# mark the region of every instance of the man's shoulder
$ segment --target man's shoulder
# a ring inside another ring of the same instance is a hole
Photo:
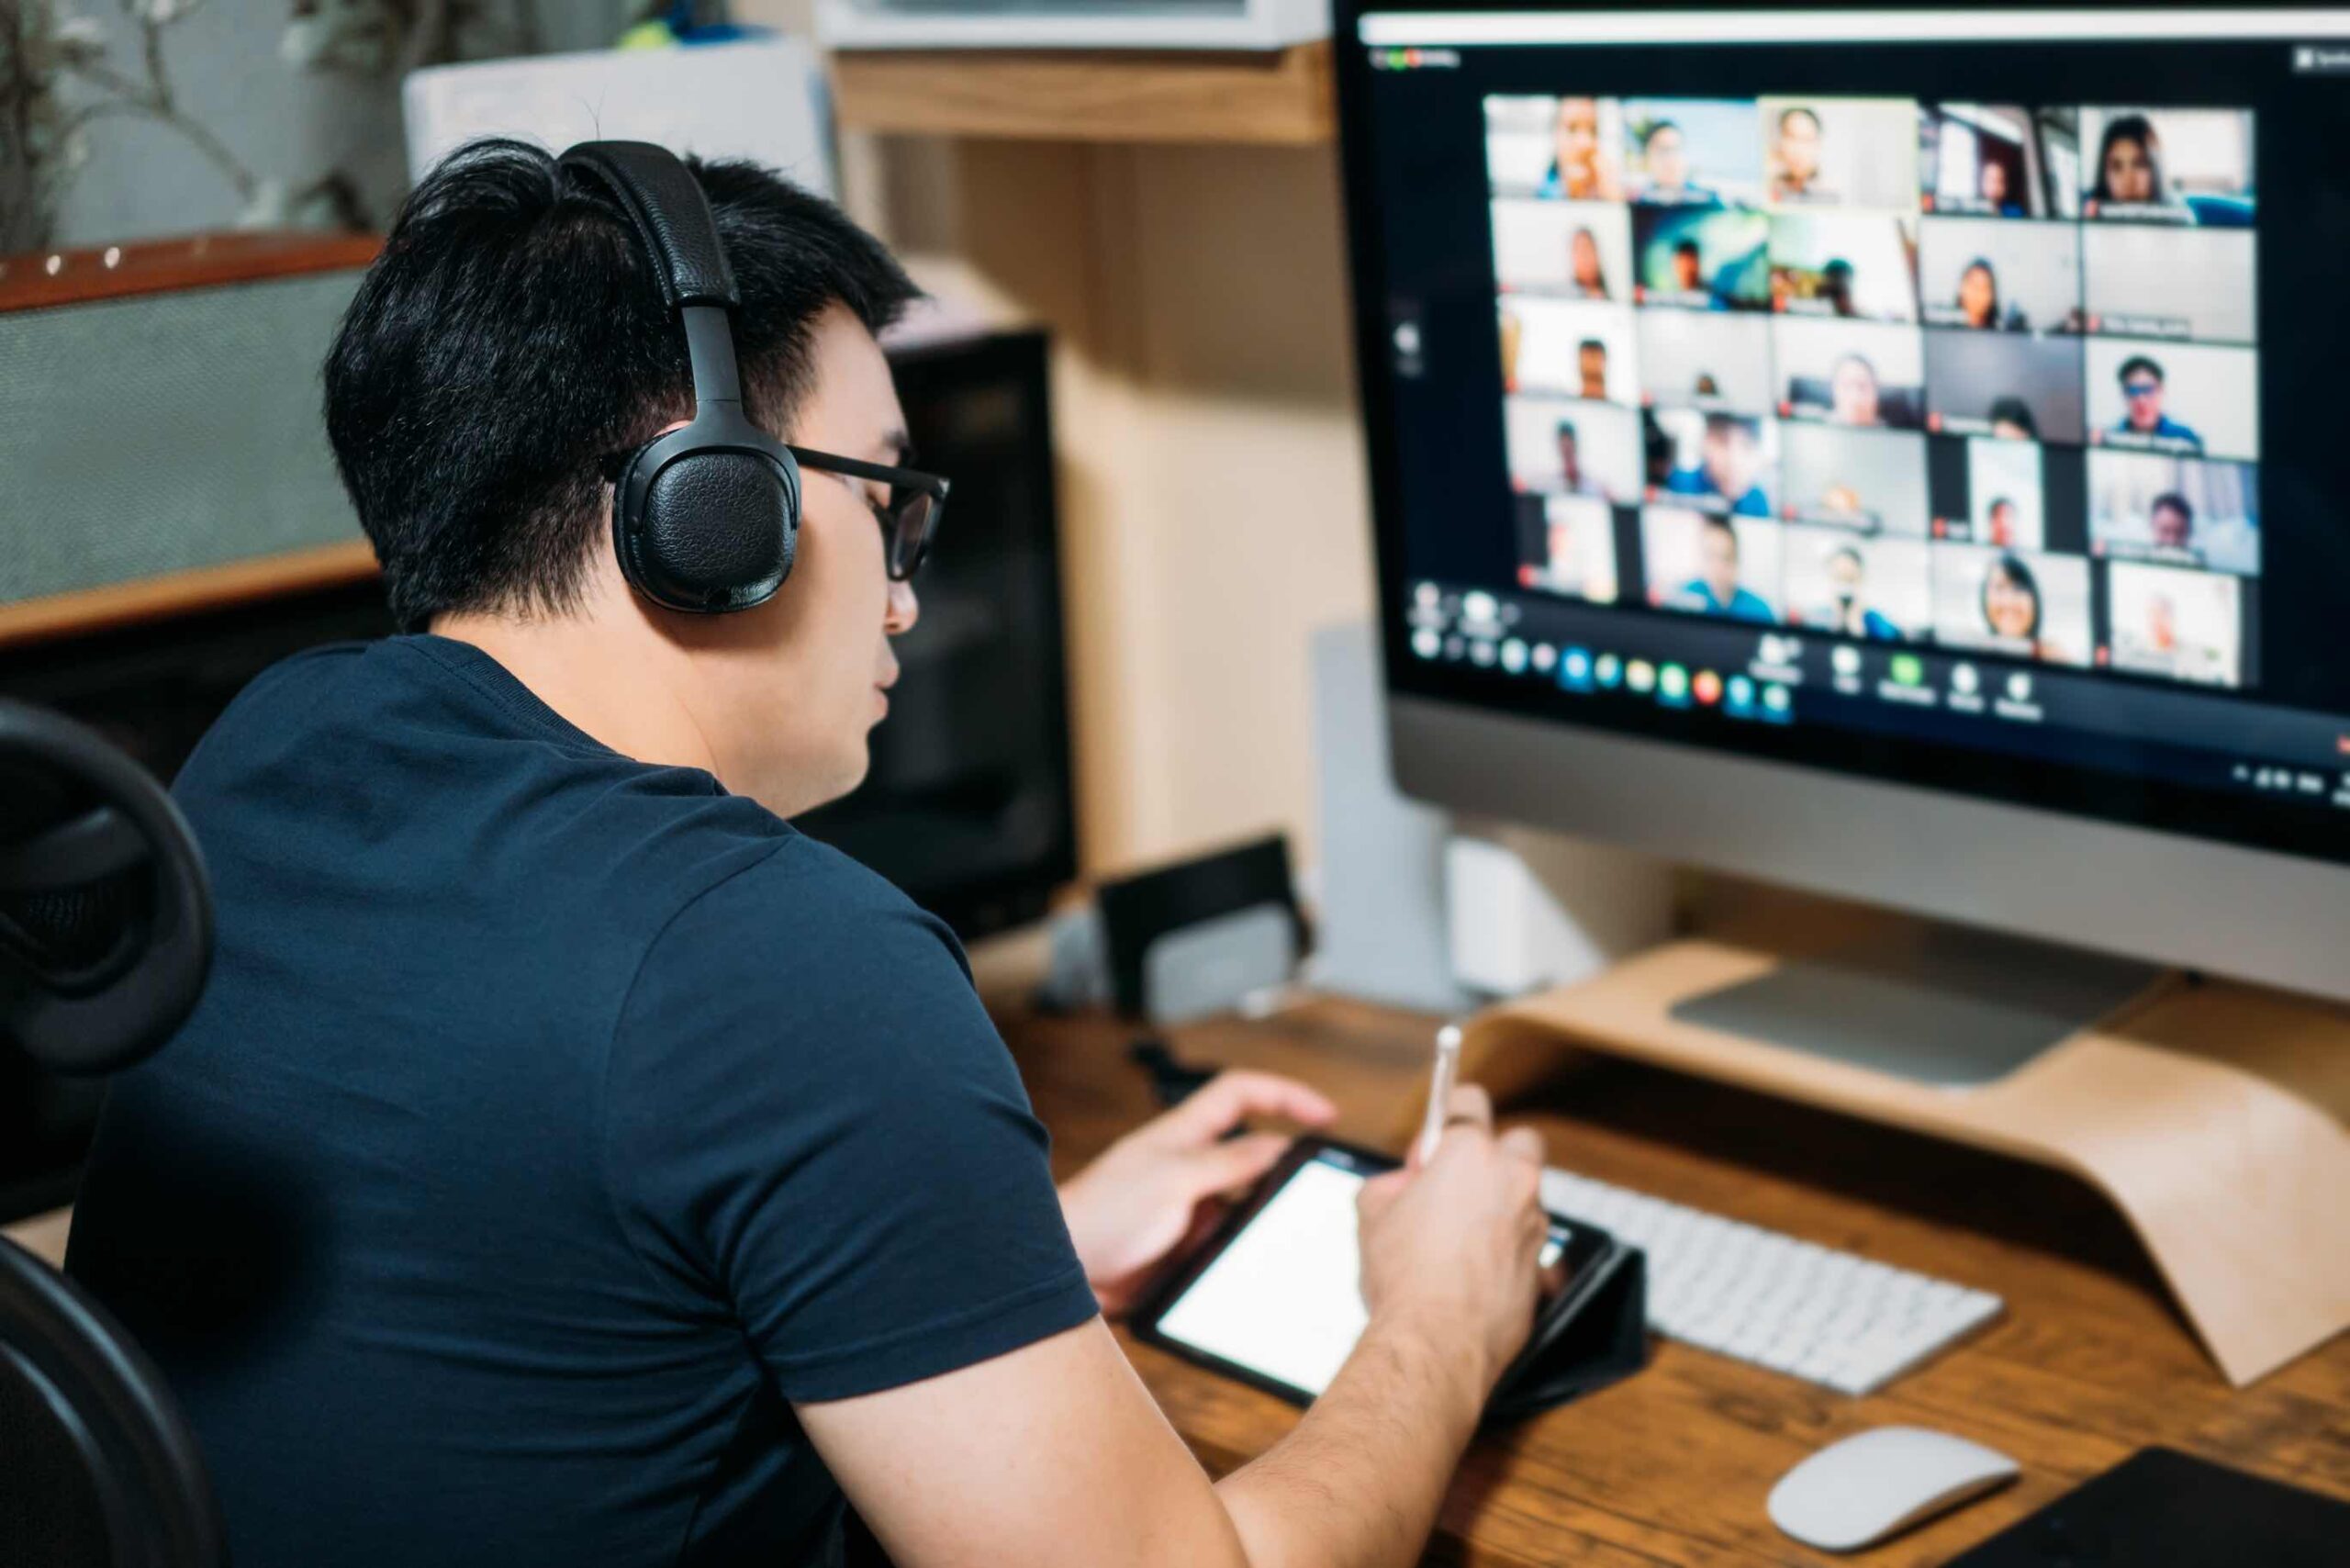
[[[915,994],[945,985],[959,992],[968,989],[968,970],[960,946],[948,928],[881,876],[832,846],[787,827],[764,851],[713,879],[680,902],[647,948],[638,988],[721,984],[751,997],[784,994],[799,1000],[847,993],[876,984]]]

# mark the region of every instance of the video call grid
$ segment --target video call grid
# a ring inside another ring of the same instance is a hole
[[[1602,99],[1507,96],[1485,101],[1513,487],[1520,493],[1522,582],[1608,603],[1635,572],[1656,607],[1818,628],[1879,642],[1930,642],[2230,687],[2244,686],[2258,550],[2250,114],[2244,111],[1954,105],[1878,99]],[[2147,239],[2178,261],[2222,263],[2211,305],[2183,316],[2090,307],[2142,284]],[[2166,364],[2233,375],[2222,414],[2207,431],[2177,417]],[[2003,307],[1998,266],[2036,249],[2048,264]],[[1984,344],[2009,364],[2013,391],[1982,397]],[[2093,235],[2123,235],[2122,266],[2098,276]],[[1950,271],[1948,238],[1962,254],[1944,298],[1924,274]],[[1636,527],[1615,525],[1615,506],[1639,506]],[[2117,386],[2105,399],[2088,383],[2106,371]],[[2084,127],[2096,133],[2097,157],[2082,162]]]

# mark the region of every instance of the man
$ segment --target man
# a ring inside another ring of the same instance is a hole
[[[1725,415],[1709,415],[1705,418],[1695,463],[1678,462],[1669,474],[1664,487],[1674,495],[1714,498],[1727,504],[1731,512],[1743,516],[1769,517],[1769,499],[1762,483],[1763,461],[1754,425],[1747,420]]]
[[[1902,636],[1899,627],[1879,610],[1867,605],[1863,598],[1867,566],[1858,546],[1841,545],[1835,548],[1825,563],[1831,599],[1827,619],[1831,629],[1844,635],[1874,641],[1897,641]]]
[[[1678,597],[1680,608],[1742,622],[1770,623],[1777,619],[1767,601],[1740,582],[1740,556],[1739,537],[1728,518],[1708,514],[1704,518],[1699,539],[1701,565],[1699,574],[1685,584]]]
[[[1662,205],[1717,205],[1719,199],[1714,191],[1690,181],[1685,133],[1677,123],[1668,118],[1658,120],[1650,127],[1641,143],[1647,183],[1639,198],[1645,202]]]
[[[2199,452],[2202,446],[2201,437],[2190,427],[2169,417],[2163,409],[2166,378],[2162,364],[2144,354],[2134,354],[2124,361],[2117,374],[2124,401],[2124,414],[2113,428],[2115,434],[2129,438],[2125,444],[2140,444]]]
[[[1834,202],[1840,198],[1821,183],[1822,125],[1815,110],[1796,105],[1782,110],[1777,118],[1772,161],[1771,201],[1790,204]]]
[[[2160,549],[2188,552],[2192,546],[2194,524],[2192,505],[2178,492],[2164,492],[2150,503],[2150,532],[2153,543]]]
[[[875,334],[914,293],[894,261],[830,206],[746,163],[699,169],[743,297],[732,324],[750,417],[805,452],[796,564],[765,605],[722,617],[673,613],[633,593],[613,557],[609,460],[681,423],[692,406],[681,331],[618,208],[535,148],[497,141],[460,151],[413,193],[344,319],[324,375],[329,434],[407,636],[302,655],[255,680],[187,764],[178,790],[212,865],[222,935],[210,988],[179,1039],[113,1086],[73,1234],[72,1265],[158,1357],[203,1440],[239,1568],[549,1568],[837,1562],[846,1495],[897,1565],[1404,1563],[1414,1559],[1490,1387],[1527,1334],[1537,1291],[1539,1138],[1491,1136],[1489,1105],[1466,1092],[1433,1159],[1366,1190],[1360,1232],[1366,1335],[1323,1399],[1267,1458],[1213,1485],[1143,1390],[1102,1322],[1221,1194],[1264,1170],[1282,1141],[1242,1120],[1326,1121],[1331,1108],[1301,1084],[1229,1074],[1054,1191],[1043,1134],[945,927],[785,820],[856,787],[918,610],[888,486],[841,473],[838,462],[903,463],[904,422]]]
[[[1672,256],[1674,286],[1682,295],[1697,295],[1705,292],[1700,247],[1695,240],[1684,239],[1674,244]]]
[[[1603,341],[1587,337],[1579,342],[1577,354],[1580,397],[1586,399],[1604,400],[1607,398],[1607,348]]]
[[[1604,497],[1605,488],[1581,467],[1577,428],[1572,420],[1560,420],[1555,429],[1556,446],[1561,466],[1561,488],[1566,494]]]

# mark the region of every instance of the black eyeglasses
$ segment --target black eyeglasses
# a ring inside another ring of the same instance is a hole
[[[867,503],[884,534],[887,572],[892,581],[909,581],[927,556],[951,486],[947,478],[905,468],[870,463],[795,446],[785,447],[802,468],[888,484],[887,500]],[[599,461],[606,482],[619,484],[632,453],[610,453]]]
[[[951,486],[946,478],[905,468],[870,463],[794,446],[786,446],[802,468],[888,484],[890,487],[886,501],[867,502],[884,533],[889,577],[894,581],[909,581],[926,557]]]

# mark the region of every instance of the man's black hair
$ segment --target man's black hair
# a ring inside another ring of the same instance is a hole
[[[1662,118],[1651,125],[1642,138],[1642,145],[1644,149],[1652,143],[1655,137],[1668,130],[1679,133],[1682,128],[1672,118]]]
[[[1995,398],[1990,406],[1987,416],[1990,421],[2013,423],[2036,438],[2038,432],[2036,420],[2028,403],[2020,397],[2006,395]]]
[[[1821,123],[1816,112],[1808,106],[1798,105],[1783,109],[1777,118],[1776,125],[1783,132],[1792,118],[1798,117],[1809,119],[1817,129],[1820,129]]]
[[[1585,338],[1578,343],[1578,353],[1595,350],[1605,353],[1606,346],[1603,341],[1596,338]]]
[[[693,406],[682,330],[666,307],[628,222],[605,194],[562,172],[551,153],[522,142],[493,138],[457,150],[408,196],[344,318],[324,367],[326,424],[343,481],[382,565],[393,616],[410,630],[446,611],[558,612],[576,604],[593,550],[605,547],[608,457],[640,444]],[[813,384],[811,333],[819,316],[836,300],[877,332],[920,294],[884,247],[828,202],[748,162],[688,162],[709,197],[743,297],[732,323],[749,417],[780,436]]]
[[[1579,441],[1579,433],[1573,420],[1562,419],[1557,421],[1554,431],[1554,440],[1561,438],[1568,438]]]
[[[2134,372],[2143,371],[2152,375],[2159,384],[2167,380],[2160,364],[2149,357],[2142,354],[2134,354],[2123,361],[2117,373],[2117,380],[2125,384]]]
[[[1701,248],[1694,239],[1683,239],[1674,243],[1673,250],[1676,255],[1685,254],[1695,257],[1701,256]]]
[[[2194,508],[2182,492],[2169,491],[2155,496],[2149,505],[2149,515],[2165,509],[2175,510],[2191,530],[2194,522]]]

